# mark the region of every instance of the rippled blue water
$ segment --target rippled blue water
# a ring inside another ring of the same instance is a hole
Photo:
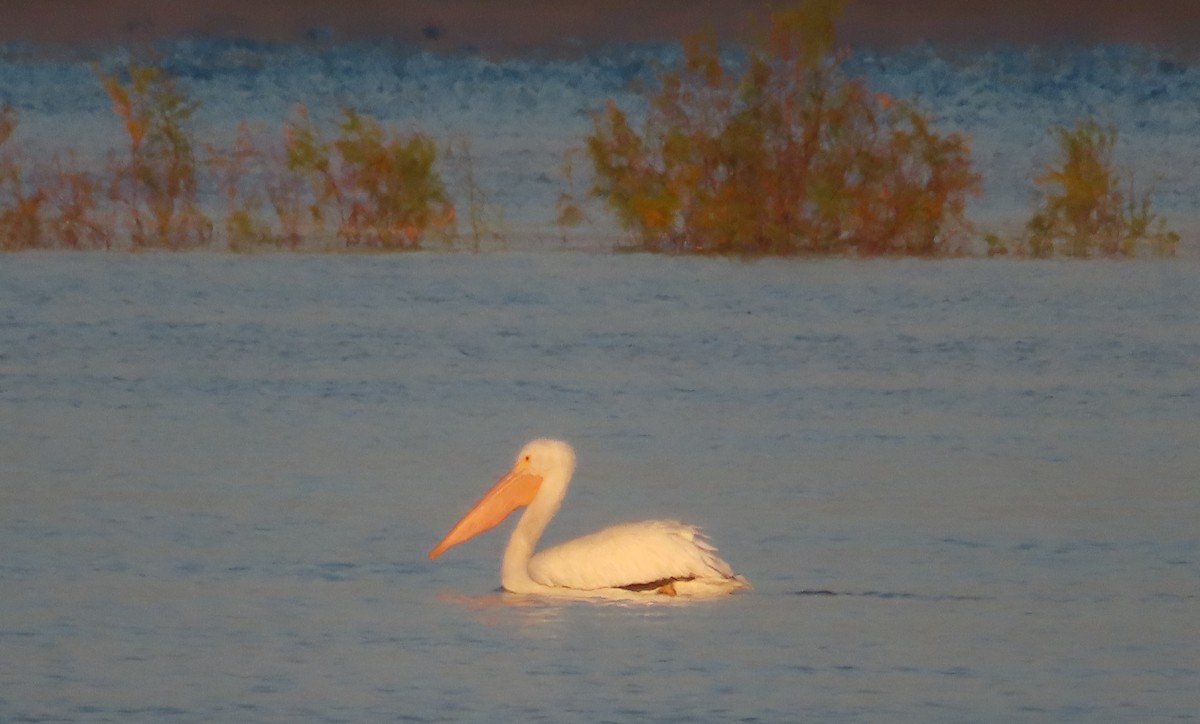
[[[418,254],[388,257],[34,254],[6,256],[0,266],[0,590],[0,720],[644,721],[1151,721],[1196,717],[1196,621],[1200,620],[1200,445],[1200,291],[1196,261],[1118,263],[774,261],[753,262],[566,253],[488,255]],[[502,531],[483,536],[429,564],[424,553],[533,435],[560,435],[576,444],[580,469],[550,541],[620,520],[669,514],[702,524],[754,591],[716,602],[643,606],[528,601],[496,593]]]

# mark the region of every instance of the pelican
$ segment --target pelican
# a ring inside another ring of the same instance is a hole
[[[672,520],[650,520],[616,525],[533,554],[537,542],[562,503],[575,468],[575,453],[569,444],[558,440],[536,439],[523,446],[510,470],[498,480],[427,555],[432,561],[446,550],[498,525],[513,509],[526,506],[509,539],[501,562],[501,586],[511,593],[612,598],[640,598],[652,595],[711,597],[750,587],[746,579],[733,573],[729,564],[716,555],[716,551],[697,527]]]

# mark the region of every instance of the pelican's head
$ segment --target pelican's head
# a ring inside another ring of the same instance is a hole
[[[514,469],[524,466],[528,473],[546,478],[551,477],[561,477],[570,478],[575,468],[575,454],[573,448],[565,441],[543,438],[538,438],[524,445],[514,460]]]
[[[570,445],[562,441],[550,439],[535,439],[525,445],[517,455],[512,468],[499,479],[428,554],[431,560],[446,550],[496,526],[516,508],[531,504],[545,485],[555,487],[556,498],[560,499],[575,469],[575,455]]]

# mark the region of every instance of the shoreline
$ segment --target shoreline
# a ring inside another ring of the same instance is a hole
[[[760,0],[733,3],[716,0],[661,0],[650,5],[632,0],[614,0],[604,3],[533,0],[502,4],[479,0],[411,0],[400,4],[379,0],[352,0],[338,4],[323,0],[265,0],[251,4],[233,0],[212,0],[202,5],[176,0],[55,0],[9,0],[0,11],[0,42],[27,42],[66,45],[135,45],[188,36],[248,38],[285,42],[332,42],[387,38],[442,52],[470,51],[501,54],[574,52],[615,43],[675,40],[690,33],[712,29],[725,42],[755,37],[770,3]],[[1035,0],[981,0],[958,4],[937,0],[914,0],[900,5],[884,0],[850,0],[839,24],[839,40],[846,44],[885,49],[927,42],[949,47],[985,47],[1007,44],[1066,45],[1110,42],[1144,44],[1187,52],[1194,44],[1191,30],[1200,24],[1200,6],[1188,0],[1169,0],[1139,5],[1116,0],[1050,4]]]

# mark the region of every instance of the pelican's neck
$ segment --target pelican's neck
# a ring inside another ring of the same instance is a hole
[[[537,493],[517,522],[503,554],[501,569],[501,581],[503,589],[516,593],[530,593],[546,587],[531,580],[529,575],[528,564],[545,529],[558,510],[566,493],[573,469],[550,472],[544,479]]]

